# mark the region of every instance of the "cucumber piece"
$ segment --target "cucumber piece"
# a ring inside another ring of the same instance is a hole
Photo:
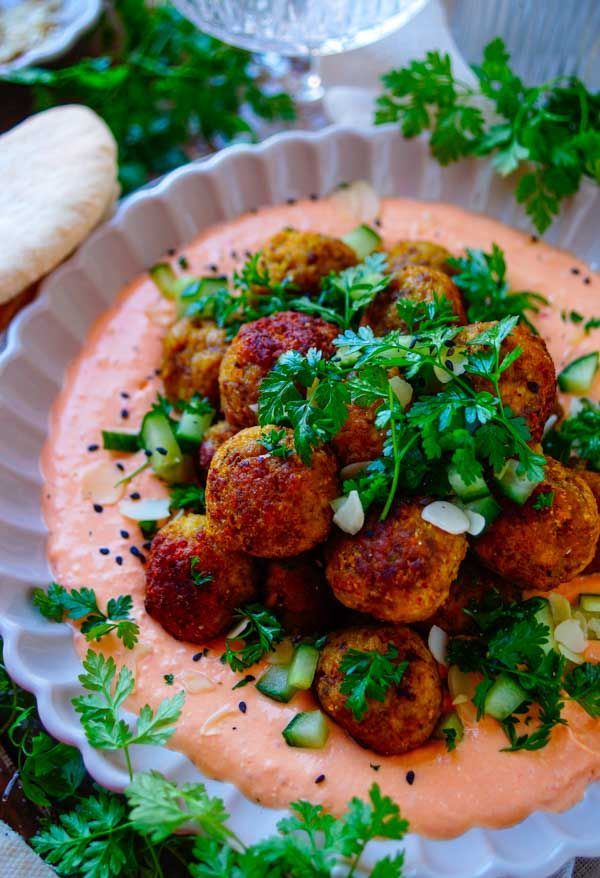
[[[500,721],[504,720],[513,714],[516,709],[524,702],[528,699],[528,694],[520,685],[511,678],[504,674],[500,674],[487,693],[484,704],[484,713],[491,716]]]
[[[501,474],[495,477],[496,484],[502,493],[511,500],[519,505],[524,505],[531,495],[539,482],[532,481],[524,475],[518,474],[517,469],[519,465],[517,460],[512,459],[507,461],[506,465]]]
[[[594,352],[578,358],[570,363],[562,370],[558,376],[558,383],[559,387],[562,391],[571,393],[577,395],[583,395],[590,389],[599,366],[599,352]]]
[[[172,266],[168,263],[158,263],[149,269],[149,275],[164,297],[171,300],[176,300],[188,286],[196,280],[193,276],[187,275],[177,275]]]
[[[143,420],[140,433],[144,449],[149,453],[149,460],[154,473],[168,482],[182,481],[181,477],[183,461],[183,455],[172,430],[171,423],[164,413],[157,411],[147,413]]]
[[[222,290],[228,290],[228,280],[226,276],[212,276],[208,277],[194,278],[188,277],[186,286],[176,295],[177,312],[177,316],[180,317],[186,314],[189,307],[193,304],[214,295]],[[211,302],[207,302],[207,307],[200,312],[196,312],[195,316],[199,317],[212,318],[214,315],[214,307]]]
[[[464,736],[464,726],[457,712],[452,710],[441,717],[433,733],[433,737],[440,740],[449,740],[450,736],[454,733],[453,737],[455,744],[461,741]],[[447,731],[450,735],[446,734]]]
[[[283,737],[289,746],[316,749],[321,749],[326,743],[329,732],[327,723],[323,714],[320,710],[297,713],[282,732]]]
[[[486,521],[486,527],[483,532],[486,530],[501,513],[501,507],[493,497],[489,495],[466,503],[465,508],[471,511],[483,515]]]
[[[310,688],[314,678],[319,656],[319,650],[313,646],[308,644],[301,644],[296,650],[290,667],[289,676],[289,684],[297,689],[306,690]]]
[[[265,671],[256,684],[256,688],[263,694],[268,697],[279,702],[285,703],[289,702],[296,692],[296,689],[289,684],[289,665],[272,665]]]
[[[548,653],[556,649],[556,644],[554,636],[554,631],[555,625],[550,605],[548,601],[544,600],[543,606],[535,613],[535,620],[544,625],[549,629],[548,641],[541,647],[544,652]]]
[[[382,240],[378,233],[371,227],[365,224],[361,224],[342,237],[342,241],[352,248],[355,252],[358,259],[361,262],[381,245]]]
[[[102,430],[103,448],[106,450],[128,452],[132,453],[138,451],[140,447],[140,435],[138,431],[112,431]]]
[[[465,501],[480,499],[490,494],[489,489],[484,479],[480,476],[474,481],[468,484],[464,480],[456,468],[452,464],[448,470],[448,479],[451,486],[458,497]]]
[[[181,448],[187,451],[197,448],[201,443],[208,428],[212,421],[214,412],[212,411],[201,414],[191,411],[187,411],[183,413],[175,429],[175,436]]]
[[[579,609],[585,614],[600,615],[600,595],[594,594],[581,594],[579,600]]]

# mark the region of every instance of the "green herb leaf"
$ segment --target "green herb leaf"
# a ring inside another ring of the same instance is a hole
[[[408,667],[408,661],[397,662],[398,650],[391,642],[384,654],[378,651],[364,651],[349,649],[343,655],[339,666],[344,678],[339,691],[347,695],[345,705],[359,722],[363,720],[368,708],[368,700],[384,701],[390,687],[399,685]]]
[[[252,666],[275,647],[283,638],[284,634],[282,626],[274,615],[262,605],[254,603],[235,611],[234,620],[247,622],[239,635],[232,639],[226,639],[225,645],[226,651],[221,657],[221,662],[228,664],[233,671],[242,671]],[[235,645],[243,642],[243,646]]]
[[[68,590],[56,583],[51,583],[47,592],[37,587],[33,593],[33,603],[46,618],[59,622],[66,618],[78,621],[82,620],[81,630],[87,641],[97,641],[110,632],[115,632],[127,649],[132,649],[138,641],[139,633],[139,626],[130,616],[133,605],[132,597],[128,595],[108,600],[106,614],[99,609],[94,589],[85,588]]]

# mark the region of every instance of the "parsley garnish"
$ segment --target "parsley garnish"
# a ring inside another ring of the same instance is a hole
[[[515,196],[540,232],[545,231],[559,212],[561,201],[577,192],[584,176],[600,182],[600,96],[588,92],[582,82],[574,77],[560,77],[536,87],[527,87],[509,66],[510,56],[502,39],[496,38],[484,48],[482,64],[473,67],[478,82],[474,89],[455,79],[450,58],[435,51],[428,52],[423,60],[415,60],[404,68],[393,70],[382,77],[386,92],[378,99],[375,123],[399,122],[403,135],[409,139],[431,129],[430,151],[443,166],[468,155],[492,155],[492,166],[504,177],[523,168],[516,187]],[[482,96],[493,111],[487,115],[480,107]]]
[[[454,728],[447,727],[442,729],[445,744],[448,752],[452,752],[456,749],[458,741],[457,730]]]
[[[548,492],[541,492],[537,497],[535,501],[532,506],[535,510],[540,511],[547,509],[552,507],[554,500],[554,494],[553,490]]]
[[[284,633],[281,625],[275,616],[268,610],[260,604],[253,603],[235,611],[234,619],[239,622],[245,621],[245,626],[237,637],[225,639],[225,652],[221,657],[221,662],[228,664],[233,671],[243,671],[256,663],[275,647],[283,638]],[[243,647],[234,645],[243,641]]]
[[[190,566],[190,573],[194,584],[200,587],[211,583],[215,577],[210,573],[203,572],[201,568],[201,559],[197,556],[192,556]]]
[[[162,677],[167,685],[173,685],[174,683],[174,675],[171,673],[167,674],[166,674]]]
[[[204,514],[205,510],[205,492],[203,487],[193,483],[188,483],[184,484],[175,484],[170,487],[170,500],[169,509],[172,512],[178,509],[184,509],[192,513]]]
[[[583,398],[580,410],[574,415],[561,422],[556,428],[549,431],[542,441],[545,452],[564,463],[568,464],[577,459],[585,461],[588,468],[600,473],[600,405]]]
[[[344,704],[359,722],[363,720],[368,708],[368,700],[384,701],[390,687],[399,685],[408,667],[408,661],[397,662],[398,651],[394,644],[389,643],[385,654],[376,650],[364,651],[349,648],[342,657],[339,670],[345,675],[339,691],[348,696]]]
[[[57,583],[52,582],[47,591],[37,587],[33,593],[33,602],[45,618],[61,623],[66,618],[78,621],[83,620],[80,629],[87,641],[98,641],[107,634],[114,631],[128,649],[132,649],[138,641],[139,627],[130,615],[133,605],[131,596],[127,595],[109,599],[106,614],[99,609],[94,590],[85,587],[69,591]]]
[[[268,431],[263,430],[259,442],[271,456],[276,457],[287,458],[294,454],[294,449],[285,445],[286,435],[286,430],[274,428]]]

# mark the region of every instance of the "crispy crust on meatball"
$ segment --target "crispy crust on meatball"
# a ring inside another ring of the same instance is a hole
[[[228,548],[260,557],[292,557],[313,548],[327,538],[333,516],[330,503],[339,493],[336,458],[326,446],[313,451],[311,463],[306,466],[295,452],[288,457],[271,455],[258,440],[273,427],[253,427],[241,431],[222,445],[214,455],[207,478],[206,503],[210,528]],[[291,451],[294,447],[292,430],[285,430],[284,445]]]
[[[502,401],[512,409],[513,413],[524,418],[529,427],[533,441],[540,441],[546,422],[555,409],[557,399],[555,370],[553,361],[541,336],[534,334],[526,325],[518,324],[503,342],[501,348],[501,356],[505,357],[519,345],[523,352],[511,366],[503,373],[499,384]],[[494,323],[476,323],[465,327],[455,338],[458,343],[471,340]],[[469,375],[468,379],[475,390],[493,392],[493,388],[490,382],[478,376]]]
[[[383,755],[397,755],[416,748],[426,742],[431,735],[439,718],[442,704],[442,689],[436,663],[420,637],[409,628],[388,625],[345,629],[331,636],[321,652],[315,680],[316,694],[323,709],[361,745]],[[363,719],[359,722],[345,705],[348,696],[340,691],[344,676],[340,669],[342,658],[349,649],[386,653],[390,644],[394,645],[398,652],[397,662],[408,661],[408,666],[399,685],[389,687],[383,702],[370,699]]]
[[[219,392],[218,379],[221,362],[228,346],[225,331],[210,320],[196,321],[184,317],[176,322],[166,334],[163,344],[163,357],[161,369],[161,376],[164,383],[166,395],[171,399],[189,399],[196,394],[209,399],[212,404],[218,407],[219,401]]]
[[[480,560],[490,569],[506,579],[511,580],[525,588],[550,589],[570,580],[585,569],[592,560],[600,531],[600,521],[593,493],[586,481],[577,471],[569,469],[548,457],[544,481],[538,486],[524,505],[520,506],[508,500],[502,502],[503,513],[481,536],[473,540],[473,548]],[[552,506],[539,509],[534,508],[537,498],[550,492],[554,493]]]
[[[356,265],[358,260],[355,251],[340,239],[309,231],[300,231],[288,228],[277,233],[266,242],[257,265],[261,271],[267,270],[271,281],[281,282],[288,278],[302,293],[314,294],[319,291],[322,278],[332,272],[338,273],[347,268]]]
[[[452,255],[447,249],[436,243],[425,240],[401,240],[387,250],[388,268],[390,272],[397,272],[409,265],[424,266],[435,269],[450,276],[456,272],[448,265],[447,261]]]
[[[396,302],[405,298],[415,302],[432,301],[435,295],[445,296],[458,318],[458,323],[462,325],[467,321],[466,314],[460,291],[448,275],[441,271],[421,265],[407,265],[395,274],[388,288],[379,293],[367,308],[361,320],[361,324],[370,326],[376,336],[382,336],[394,330],[407,328],[397,313]]]
[[[385,521],[379,521],[379,510],[371,510],[361,531],[355,537],[336,532],[326,548],[326,576],[336,598],[348,607],[386,621],[399,622],[414,622],[429,618],[448,597],[450,586],[456,577],[467,548],[466,536],[449,534],[422,519],[421,512],[427,501],[413,499],[396,502]]]
[[[177,639],[202,644],[223,633],[231,624],[234,610],[241,605],[257,598],[256,574],[253,560],[243,555],[223,549],[207,531],[205,515],[187,514],[173,520],[158,531],[153,540],[146,571],[146,588],[145,609],[170,634]],[[198,585],[194,580],[193,573],[211,576],[211,580]]]
[[[590,488],[596,501],[600,513],[600,473],[584,469],[582,470],[577,470],[578,474],[583,478]],[[596,545],[595,553],[590,563],[583,572],[587,575],[600,572],[600,537]]]
[[[250,407],[257,405],[260,383],[284,352],[292,350],[305,354],[313,347],[323,352],[325,357],[331,357],[335,351],[332,341],[339,333],[339,328],[319,318],[296,312],[281,312],[244,325],[237,334],[222,361],[219,377],[221,404],[226,418],[231,425],[240,428],[257,424],[257,412]]]
[[[343,466],[360,461],[370,461],[382,455],[386,432],[375,428],[375,420],[376,412],[380,405],[380,401],[376,401],[371,406],[365,407],[354,404],[349,405],[347,419],[341,429],[333,439],[331,443],[340,461]]]
[[[332,625],[336,603],[325,578],[322,562],[312,553],[307,553],[297,557],[269,561],[265,571],[264,588],[264,606],[273,610],[287,632],[294,634],[307,634],[328,629]]]
[[[200,471],[206,476],[213,457],[217,449],[226,441],[236,434],[238,430],[230,425],[227,421],[221,420],[212,425],[206,432],[199,449],[199,457],[198,459]]]

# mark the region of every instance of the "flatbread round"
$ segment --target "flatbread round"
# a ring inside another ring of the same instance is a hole
[[[118,194],[117,173],[117,145],[107,126],[94,112],[83,106],[69,105],[51,109],[33,116],[0,137],[0,304],[7,302],[54,268],[82,242],[96,225],[106,216]]]

